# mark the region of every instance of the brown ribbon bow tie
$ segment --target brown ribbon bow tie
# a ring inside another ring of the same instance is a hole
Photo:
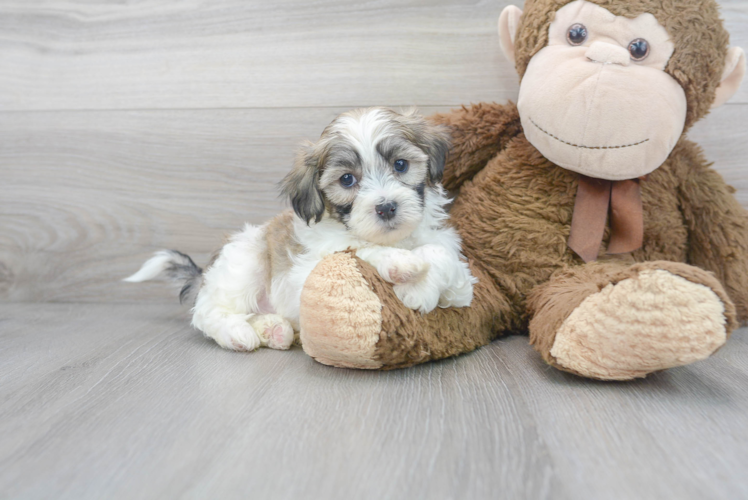
[[[607,250],[608,254],[617,254],[631,252],[641,247],[643,240],[643,212],[640,185],[640,179],[632,179],[620,181],[610,181],[580,175],[568,242],[568,246],[586,262],[597,260],[604,233],[606,220],[610,209],[611,225],[611,235]]]

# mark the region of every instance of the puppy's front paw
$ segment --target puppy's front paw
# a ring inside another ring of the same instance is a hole
[[[402,284],[416,282],[422,279],[429,272],[430,264],[422,258],[407,250],[398,250],[393,252],[391,256],[383,262],[378,270],[381,276],[386,280],[395,284]]]
[[[439,302],[440,296],[440,292],[437,286],[428,280],[424,280],[414,283],[396,284],[393,289],[397,297],[409,308],[425,314],[436,308]]]

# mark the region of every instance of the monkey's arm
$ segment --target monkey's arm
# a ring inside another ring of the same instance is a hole
[[[739,321],[744,324],[748,318],[748,213],[733,196],[735,189],[725,183],[720,174],[710,168],[699,147],[689,141],[683,141],[675,149],[671,157],[678,165],[680,183],[678,193],[684,217],[689,233],[689,249],[688,258],[690,263],[714,273],[724,286],[728,294],[735,304]]]
[[[442,183],[447,190],[457,189],[466,181],[470,179],[481,169],[515,137],[522,131],[519,115],[515,104],[510,102],[502,105],[493,103],[479,103],[444,114],[438,114],[431,117],[434,122],[448,126],[452,134],[452,146],[449,153]]]

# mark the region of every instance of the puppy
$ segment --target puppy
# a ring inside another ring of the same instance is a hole
[[[407,307],[426,313],[437,307],[467,307],[472,300],[474,280],[462,255],[460,237],[447,223],[446,205],[450,201],[440,183],[450,140],[446,129],[430,124],[414,112],[400,114],[382,107],[344,112],[325,129],[318,143],[305,143],[292,170],[282,182],[282,193],[289,198],[294,210],[283,213],[261,226],[246,225],[242,232],[234,234],[204,273],[188,256],[176,251],[160,251],[125,281],[142,282],[162,275],[184,284],[179,299],[188,301],[197,290],[191,324],[225,348],[250,352],[263,345],[277,349],[289,349],[299,328],[300,298],[304,282],[317,263],[334,252],[355,249],[356,255],[376,268],[383,279],[393,284],[394,292]]]

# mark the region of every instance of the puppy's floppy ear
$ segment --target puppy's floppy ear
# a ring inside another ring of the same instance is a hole
[[[425,135],[426,141],[424,145],[424,149],[429,156],[429,175],[431,183],[435,184],[442,180],[445,165],[451,142],[451,136],[448,128],[442,125],[427,123]]]
[[[410,129],[413,136],[414,143],[428,155],[429,159],[429,180],[431,184],[436,184],[442,180],[445,165],[448,152],[450,147],[451,137],[449,129],[445,126],[432,123],[420,115],[417,114],[415,110],[411,110],[403,115],[405,119],[405,123]]]
[[[320,165],[321,160],[320,155],[315,152],[315,146],[311,143],[305,143],[297,155],[293,169],[281,182],[281,193],[289,198],[295,213],[308,224],[313,219],[316,223],[321,220],[325,210],[323,195],[318,185]]]

